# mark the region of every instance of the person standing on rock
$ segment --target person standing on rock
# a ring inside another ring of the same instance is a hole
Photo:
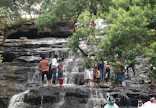
[[[117,104],[116,105],[115,100],[113,96],[109,96],[107,99],[107,104],[103,107],[106,108],[119,108]]]
[[[116,86],[121,86],[122,84],[122,76],[124,68],[123,63],[122,65],[121,61],[117,60],[119,61],[116,61],[116,68],[115,72],[116,82]]]
[[[98,70],[100,71],[100,78],[101,82],[100,83],[101,85],[104,84],[104,75],[105,77],[104,68],[104,63],[103,59],[99,59],[100,63],[101,62],[98,66]]]
[[[63,68],[62,62],[64,61],[64,58],[61,58],[60,62],[59,60],[58,69],[58,79],[60,83],[60,87],[63,87],[63,82],[64,78],[63,71],[64,73]]]
[[[48,86],[51,86],[51,83],[48,71],[49,71],[49,65],[47,60],[46,60],[44,55],[41,55],[42,59],[39,63],[39,67],[41,68],[42,74],[42,86],[44,86],[44,75],[46,74],[48,82]]]
[[[134,78],[133,76],[132,80],[136,80],[136,76],[135,67],[135,62],[133,62],[129,64],[127,68],[127,77],[129,77],[129,68],[131,67],[133,72]]]
[[[109,61],[106,61],[104,62],[104,71],[105,71],[105,74],[107,74],[106,82],[108,82],[110,77],[110,64],[109,64]],[[106,76],[106,75],[105,76]]]
[[[52,62],[51,66],[52,64],[51,68],[52,66],[52,78],[53,76],[52,81],[52,87],[56,87],[56,83],[55,85],[56,81],[56,75],[58,64],[57,60],[58,56],[59,55],[54,55],[54,59],[53,57],[51,64]]]
[[[95,62],[93,66],[93,75],[94,87],[96,86],[97,80],[97,74],[96,76],[98,69],[97,59],[94,59]]]

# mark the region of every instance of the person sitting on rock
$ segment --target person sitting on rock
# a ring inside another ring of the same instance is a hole
[[[106,108],[119,108],[119,107],[115,102],[115,100],[113,96],[109,96],[107,99],[107,104],[103,107]]]

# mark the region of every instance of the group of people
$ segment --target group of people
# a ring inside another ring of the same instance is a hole
[[[139,99],[137,108],[156,108],[156,100],[153,96],[151,99],[150,97],[150,100],[146,102],[145,102],[141,100],[141,102]],[[115,100],[113,96],[109,96],[107,99],[107,104],[103,107],[106,108],[119,108],[119,107],[115,102]]]
[[[39,67],[41,68],[42,80],[42,86],[44,86],[44,75],[48,76],[47,77],[48,82],[48,86],[56,87],[56,80],[59,80],[60,86],[61,88],[63,85],[64,76],[63,74],[64,72],[62,63],[64,60],[64,58],[62,58],[59,60],[58,61],[58,56],[56,55],[54,55],[54,57],[51,62],[52,63],[48,63],[48,60],[45,59],[45,55],[41,55],[42,59],[39,63]],[[57,74],[56,73],[58,72],[58,77],[56,77]]]
[[[105,61],[101,59],[97,60],[95,58],[95,62],[96,62],[94,66],[90,67],[93,68],[93,77],[92,77],[91,72],[88,71],[89,69],[86,70],[84,74],[84,77],[87,81],[87,85],[89,88],[90,84],[90,80],[93,79],[94,83],[94,86],[99,85],[103,85],[105,80],[107,82],[109,83],[110,77],[110,73],[112,69],[111,65],[110,65],[109,61]],[[125,81],[125,76],[126,76],[125,74],[127,73],[127,78],[129,75],[129,68],[131,67],[133,71],[134,75],[134,79],[133,77],[132,80],[136,80],[135,71],[135,67],[134,62],[127,66],[127,67],[123,65],[124,64],[120,61],[116,61],[115,64],[114,69],[115,75],[114,75],[116,86],[120,86],[123,84],[121,83]]]

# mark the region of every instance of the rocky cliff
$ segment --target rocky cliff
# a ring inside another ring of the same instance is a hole
[[[146,63],[146,59],[140,63],[146,65],[137,65],[137,81],[126,80],[126,87],[121,87],[111,88],[110,84],[105,84],[104,86],[94,87],[89,88],[83,85],[85,82],[83,78],[84,69],[77,66],[77,63],[83,60],[83,57],[79,56],[80,55],[75,56],[71,56],[69,49],[64,46],[66,43],[66,39],[46,38],[45,39],[29,40],[15,40],[17,39],[6,40],[6,44],[0,48],[0,51],[4,58],[4,61],[0,65],[0,71],[1,69],[0,76],[0,108],[6,108],[10,105],[15,107],[10,108],[17,108],[17,105],[21,105],[18,103],[22,103],[21,108],[64,108],[98,108],[102,107],[106,102],[107,96],[112,95],[114,96],[118,105],[122,108],[129,108],[136,107],[138,99],[143,99],[146,101],[152,96],[156,96],[156,91],[150,89],[149,85],[149,80],[146,76],[145,68],[147,68]],[[40,54],[45,54],[48,61],[52,61],[51,60],[56,53],[60,57],[64,57],[65,59],[64,68],[65,66],[65,87],[60,88],[60,87],[53,88],[51,87],[41,87],[40,77],[40,71],[37,63],[41,60]],[[139,58],[138,58],[138,60],[144,60]],[[31,91],[25,92],[27,90]]]
[[[21,37],[26,37],[30,39],[42,38],[49,37],[65,38],[71,35],[72,34],[71,32],[73,25],[73,23],[69,22],[60,22],[56,24],[51,28],[49,28],[45,30],[39,30],[39,29],[35,27],[34,20],[29,20],[27,21],[23,20],[12,27],[8,29],[9,31],[7,32],[13,31],[12,33],[8,33],[10,34],[6,37],[9,39],[19,39]]]

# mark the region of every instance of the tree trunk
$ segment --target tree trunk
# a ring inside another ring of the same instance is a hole
[[[89,55],[78,46],[77,47],[81,52],[84,56],[88,56]]]

